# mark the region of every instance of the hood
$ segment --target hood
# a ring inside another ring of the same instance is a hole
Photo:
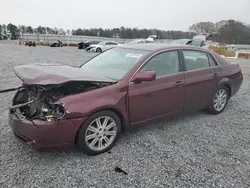
[[[93,45],[88,46],[92,48],[101,47],[101,45],[95,44],[91,44]]]
[[[26,84],[37,84],[42,85],[59,84],[71,81],[86,81],[107,82],[115,82],[115,80],[105,77],[102,76],[84,69],[83,68],[73,67],[67,65],[63,65],[39,64],[33,64],[29,65],[23,65],[14,67],[14,70],[17,76]]]

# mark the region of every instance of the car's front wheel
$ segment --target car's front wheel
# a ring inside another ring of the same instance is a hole
[[[213,114],[218,114],[222,112],[225,108],[228,102],[229,96],[229,92],[227,88],[228,87],[223,86],[219,88],[216,93],[208,109],[209,112]]]
[[[102,49],[101,48],[97,48],[96,51],[97,53],[101,53],[102,51]]]
[[[120,134],[121,134],[121,121],[118,115],[112,111],[108,111],[104,110],[106,111],[100,111],[92,115],[84,122],[79,131],[77,139],[77,147],[83,152],[89,155],[97,155],[107,151],[111,149],[118,139]]]

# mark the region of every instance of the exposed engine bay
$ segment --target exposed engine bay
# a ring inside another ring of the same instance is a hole
[[[12,105],[9,109],[18,116],[19,119],[35,120],[36,119],[48,121],[51,120],[59,120],[64,118],[66,113],[66,109],[64,105],[56,102],[59,99],[67,96],[89,91],[103,87],[113,84],[114,83],[110,83],[83,81],[73,81],[65,83],[58,85],[29,85],[23,84],[23,86],[15,89],[19,89],[13,98]],[[14,89],[9,89],[5,92],[12,91]]]

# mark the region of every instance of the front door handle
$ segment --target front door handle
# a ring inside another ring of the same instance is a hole
[[[182,86],[183,85],[183,81],[178,81],[174,84],[177,86]]]
[[[216,73],[214,73],[213,76],[215,78],[217,78],[219,75]]]

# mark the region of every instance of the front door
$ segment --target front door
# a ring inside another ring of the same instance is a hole
[[[217,88],[217,82],[220,76],[219,73],[219,68],[216,63],[211,57],[208,53],[202,51],[194,50],[182,50],[186,69],[185,76],[186,83],[185,88],[185,102],[184,109],[186,112],[190,112],[206,108],[210,102],[212,100]]]
[[[147,82],[137,83],[129,83],[129,104],[130,120],[131,124],[141,123],[141,122],[157,118],[163,116],[168,115],[179,112],[183,110],[184,102],[184,83],[185,85],[184,76],[184,72],[181,72],[180,66],[179,55],[178,51],[174,50],[175,51],[168,51],[157,54],[152,58],[146,62],[140,71],[156,71],[156,80]]]

